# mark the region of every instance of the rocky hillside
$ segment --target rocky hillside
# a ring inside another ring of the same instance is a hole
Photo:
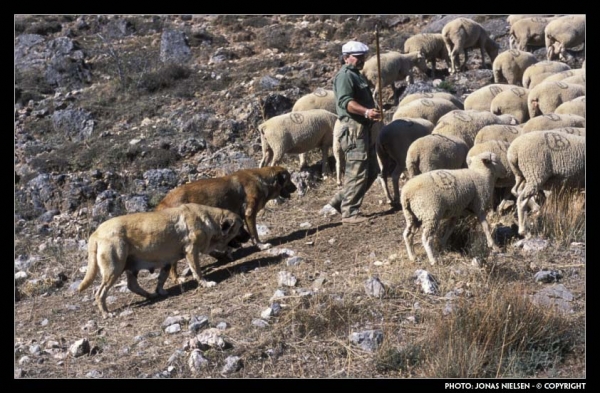
[[[101,377],[406,377],[491,376],[484,366],[476,375],[463,375],[459,369],[440,373],[430,364],[410,363],[420,356],[410,351],[448,311],[448,302],[439,297],[453,290],[461,299],[488,301],[490,276],[507,285],[523,283],[521,290],[533,296],[539,292],[532,275],[544,269],[559,272],[571,298],[569,326],[570,346],[551,360],[539,360],[539,367],[507,367],[502,376],[585,377],[585,365],[581,360],[585,297],[583,244],[554,246],[547,241],[533,257],[516,247],[485,267],[471,260],[489,256],[475,243],[455,248],[446,266],[435,267],[440,287],[434,298],[415,287],[413,274],[418,267],[408,262],[400,234],[405,225],[401,212],[387,211],[377,183],[365,200],[364,210],[378,217],[366,232],[351,233],[336,220],[316,214],[336,190],[334,179],[322,173],[317,151],[308,155],[310,167],[301,171],[296,157],[285,157],[283,165],[292,171],[300,191],[290,201],[268,207],[258,219],[264,236],[278,250],[269,254],[248,246],[237,251],[235,263],[210,265],[216,288],[198,288],[190,276],[182,286],[168,283],[169,297],[149,303],[119,286],[112,288],[109,308],[117,309],[118,318],[102,320],[94,303],[91,289],[81,295],[73,291],[84,275],[88,237],[102,221],[121,214],[152,210],[170,189],[195,179],[226,175],[238,169],[256,167],[262,155],[257,126],[264,120],[290,111],[296,99],[319,88],[331,88],[343,43],[352,39],[367,43],[374,54],[377,26],[381,53],[402,48],[406,39],[417,32],[440,32],[445,23],[461,15],[277,15],[273,16],[197,15],[16,15],[14,49],[15,81],[14,126],[15,334],[15,377]],[[469,93],[493,81],[490,60],[471,50],[466,71],[450,76],[445,62],[438,62],[435,81],[417,72],[414,85],[397,82],[404,95],[419,91],[450,91],[462,101]],[[508,46],[506,15],[464,15],[481,23],[504,51]],[[276,278],[280,270],[289,270],[300,279],[296,288],[287,290],[270,318],[261,314],[274,303],[273,294],[283,285]],[[387,290],[384,298],[365,296],[364,281],[378,276]],[[513,216],[498,219],[498,226],[508,229],[507,242],[515,240]],[[395,109],[390,88],[383,91],[387,122]],[[570,67],[581,67],[584,51],[573,51]],[[466,231],[481,240],[475,221],[466,221]],[[544,47],[533,52],[541,60],[546,58]],[[157,276],[140,274],[142,285]],[[206,343],[199,343],[199,333],[206,333]],[[288,261],[298,255],[302,263]]]

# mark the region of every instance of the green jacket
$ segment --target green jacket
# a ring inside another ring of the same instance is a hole
[[[353,114],[348,112],[347,107],[348,103],[352,100],[356,101],[367,108],[375,108],[375,103],[366,78],[360,72],[354,65],[343,65],[334,78],[333,83],[333,89],[336,102],[336,109],[339,120],[348,117],[358,122],[366,125],[371,124],[371,121],[365,118],[364,115]]]

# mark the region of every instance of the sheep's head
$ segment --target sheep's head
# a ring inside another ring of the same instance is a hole
[[[467,157],[467,165],[469,169],[491,171],[491,172],[495,178],[502,178],[507,177],[509,173],[504,165],[501,160],[500,157],[493,153],[488,151],[487,151],[471,157]]]

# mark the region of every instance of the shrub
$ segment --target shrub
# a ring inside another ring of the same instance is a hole
[[[169,63],[156,71],[145,74],[141,79],[139,85],[139,89],[149,93],[153,93],[159,90],[174,86],[179,81],[188,78],[192,71],[187,67],[173,63]]]

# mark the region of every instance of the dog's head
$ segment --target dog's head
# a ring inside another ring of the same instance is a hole
[[[219,222],[220,231],[218,236],[213,236],[211,243],[211,250],[219,249],[217,250],[225,249],[228,244],[233,241],[238,239],[238,235],[240,237],[239,241],[244,242],[250,240],[250,236],[244,228],[244,223],[240,216],[237,214],[228,210],[223,209],[223,213]]]
[[[294,184],[291,179],[291,175],[288,170],[280,166],[272,167],[273,188],[277,191],[276,197],[290,198],[292,193],[298,189]]]
[[[237,248],[241,247],[242,244],[247,242],[251,240],[251,236],[249,232],[246,230],[244,226],[242,226],[239,231],[238,233],[228,244],[229,247]]]

